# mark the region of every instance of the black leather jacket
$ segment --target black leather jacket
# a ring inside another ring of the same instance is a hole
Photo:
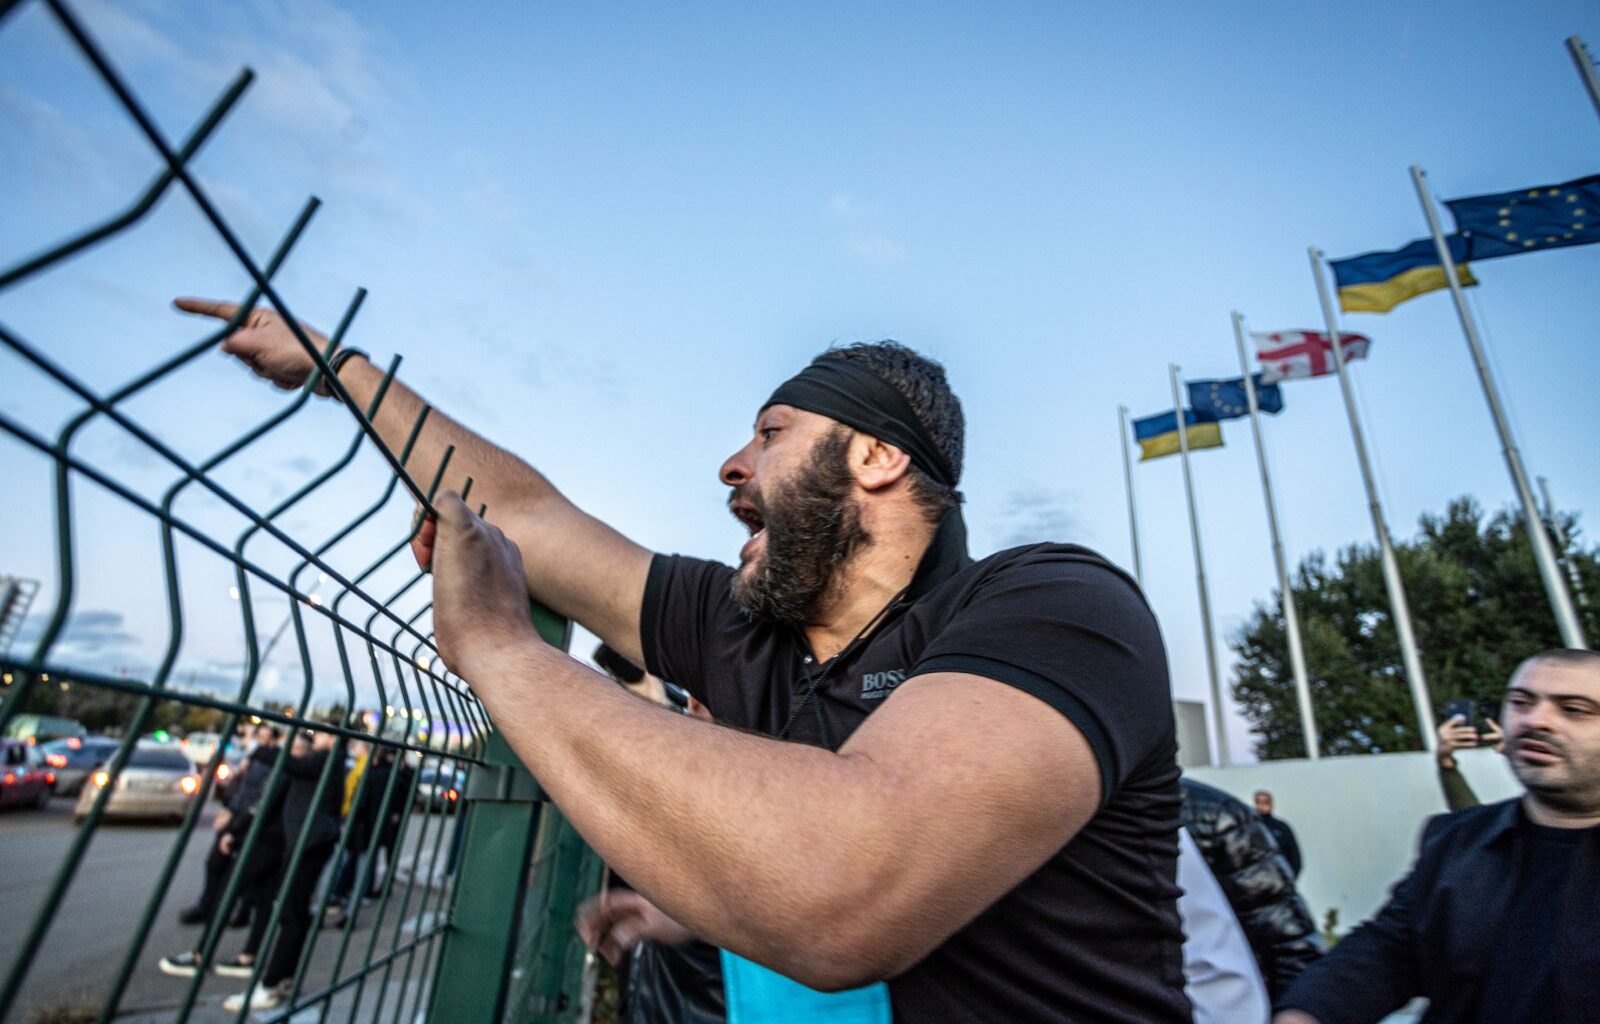
[[[1186,777],[1182,781],[1182,820],[1224,892],[1247,937],[1270,995],[1276,999],[1293,979],[1325,951],[1306,901],[1298,894],[1290,867],[1260,817],[1242,802],[1216,788]]]

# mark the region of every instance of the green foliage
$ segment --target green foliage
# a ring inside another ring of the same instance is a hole
[[[1328,950],[1332,950],[1337,944],[1340,938],[1338,931],[1339,915],[1337,907],[1330,907],[1327,911],[1322,925],[1319,932]]]
[[[1437,715],[1448,700],[1462,697],[1498,702],[1511,671],[1524,657],[1561,644],[1555,620],[1536,570],[1521,514],[1507,510],[1488,518],[1471,498],[1453,500],[1443,516],[1423,515],[1417,539],[1397,546],[1397,558],[1409,601],[1420,655]],[[1292,577],[1323,755],[1415,750],[1422,748],[1375,545],[1354,545],[1339,551],[1331,563],[1321,551],[1307,556]],[[1278,594],[1269,604],[1261,603],[1230,643],[1237,656],[1231,692],[1257,736],[1256,753],[1264,759],[1305,756]],[[1587,602],[1577,602],[1586,636],[1600,637],[1600,551],[1579,545],[1575,516],[1562,513],[1559,522],[1569,542],[1561,556],[1578,572]]]

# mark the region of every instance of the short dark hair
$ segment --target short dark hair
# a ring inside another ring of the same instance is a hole
[[[831,347],[819,355],[818,359],[835,359],[860,363],[904,397],[947,461],[955,478],[958,482],[963,469],[965,422],[961,404],[951,389],[941,364],[896,341],[886,340]],[[912,466],[910,473],[913,494],[929,520],[935,522],[964,499],[958,489],[936,482],[918,467]]]
[[[1519,664],[1512,674],[1512,680],[1525,669],[1536,664],[1549,664],[1600,671],[1600,652],[1574,648],[1551,648],[1532,655]]]

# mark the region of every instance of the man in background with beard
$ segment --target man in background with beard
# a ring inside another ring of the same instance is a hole
[[[1174,884],[1180,799],[1167,669],[1158,627],[1132,580],[1094,553],[1072,545],[1034,544],[972,562],[959,509],[965,422],[941,366],[889,341],[828,350],[759,406],[752,439],[721,466],[732,513],[751,530],[737,567],[649,552],[573,505],[532,467],[437,413],[413,446],[410,467],[425,479],[453,444],[447,489],[474,478],[472,501],[488,504],[488,523],[447,490],[417,539],[418,558],[435,572],[435,627],[445,663],[472,682],[502,734],[598,853],[665,913],[705,940],[822,990],[840,990],[886,979],[896,1021],[1187,1021]],[[649,706],[542,641],[528,622],[529,594],[705,703],[723,728]],[[276,315],[255,309],[222,346],[279,386],[298,387],[311,374],[312,359]],[[381,435],[398,450],[422,401],[396,381],[375,420]],[[360,352],[336,354],[333,370],[357,403],[368,402],[383,376]],[[231,319],[241,312],[230,304],[181,299],[180,309]]]

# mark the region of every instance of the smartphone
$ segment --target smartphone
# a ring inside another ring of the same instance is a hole
[[[1466,725],[1471,725],[1476,728],[1479,724],[1476,719],[1476,703],[1470,698],[1451,699],[1445,706],[1444,713],[1444,720],[1449,721],[1457,717],[1461,717]]]

